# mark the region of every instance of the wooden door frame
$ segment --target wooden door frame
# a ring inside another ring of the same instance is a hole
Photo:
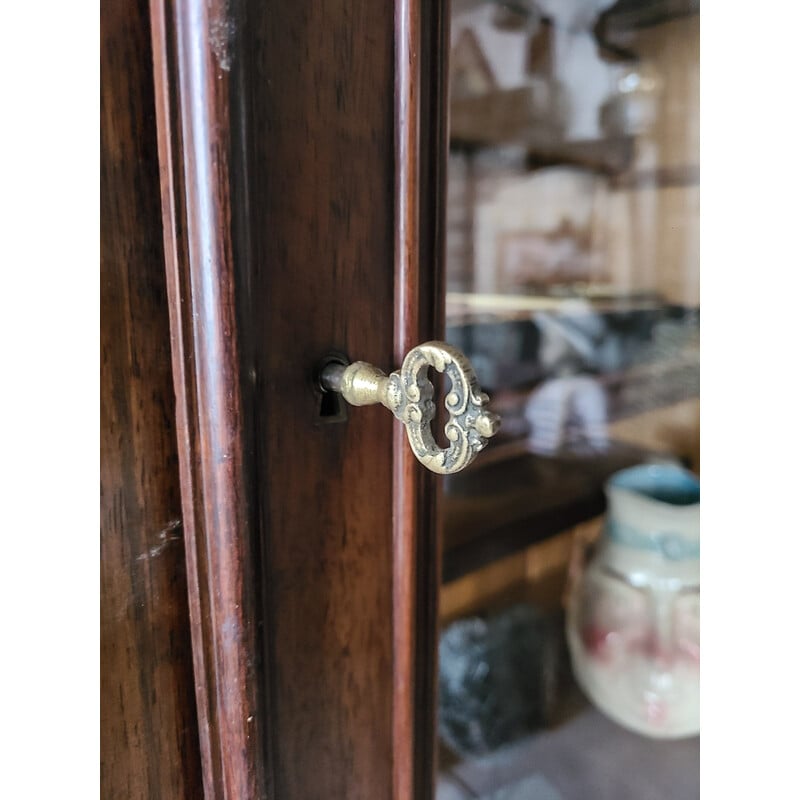
[[[247,719],[263,720],[257,710],[264,694],[259,685],[257,628],[251,622],[259,616],[254,555],[255,540],[247,511],[240,362],[236,329],[233,264],[230,222],[230,176],[226,157],[230,149],[229,80],[217,80],[210,46],[211,12],[222,13],[221,3],[213,10],[202,2],[150,2],[164,241],[170,320],[180,472],[194,666],[205,798],[262,797],[266,789],[263,729],[249,730]],[[211,164],[218,154],[222,163]]]
[[[248,45],[249,28],[258,12],[248,0],[150,0],[163,220],[195,681],[205,798],[281,798],[296,786],[277,768],[282,756],[281,732],[270,721],[276,691],[271,623],[280,612],[273,585],[269,535],[258,509],[266,464],[251,440],[267,427],[252,389],[257,350],[269,346],[253,334],[252,282],[257,282],[252,226],[254,129],[253,114],[258,53]],[[446,107],[449,4],[396,0],[394,7],[394,97],[391,101],[394,162],[393,213],[394,292],[393,357],[396,367],[413,344],[443,336],[444,197],[447,144]],[[435,479],[418,465],[407,446],[402,425],[393,424],[392,587],[392,757],[391,798],[431,797],[433,784],[437,603],[440,563]],[[285,12],[278,4],[270,10],[270,25],[281,26]],[[357,12],[369,0],[341,5],[342,13]],[[333,66],[343,81],[349,80],[341,63]],[[304,724],[314,725],[313,708]]]
[[[100,598],[100,795],[107,800],[141,800],[145,798],[199,798],[203,793],[194,684],[177,449],[162,236],[158,158],[147,0],[101,4],[100,247]]]

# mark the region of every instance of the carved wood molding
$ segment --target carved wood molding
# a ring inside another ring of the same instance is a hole
[[[231,196],[231,71],[237,25],[230,2],[218,0],[150,0],[163,219],[182,496],[196,692],[205,797],[247,800],[266,796],[264,700],[260,689],[259,634],[260,604],[256,595],[256,546],[248,509],[246,464],[243,441],[243,419],[235,300]]]

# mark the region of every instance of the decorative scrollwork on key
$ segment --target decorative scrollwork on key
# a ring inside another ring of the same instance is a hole
[[[320,376],[324,388],[341,392],[346,401],[353,405],[383,404],[405,425],[410,445],[418,460],[431,471],[441,474],[458,472],[470,464],[500,427],[500,418],[486,408],[490,398],[481,390],[473,369],[467,358],[457,349],[443,342],[429,342],[413,348],[406,356],[401,369],[387,376],[376,368],[364,362],[357,362],[346,367],[336,365]],[[434,388],[427,371],[432,367],[449,378],[452,385],[443,402],[450,416],[443,431],[450,444],[446,449],[438,447],[430,427],[437,411],[433,400]]]

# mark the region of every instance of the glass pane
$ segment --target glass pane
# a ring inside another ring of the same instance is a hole
[[[669,462],[699,475],[699,4],[696,0],[452,0],[446,281],[447,340],[467,353],[504,426],[471,468],[445,479],[440,688],[440,797],[482,796],[501,789],[525,797],[590,797],[598,765],[576,743],[596,740],[612,760],[630,735],[597,709],[575,678],[564,633],[567,599],[594,547],[602,547],[607,524],[605,483],[613,474],[636,465]],[[618,796],[637,796],[637,788],[624,781],[648,781],[648,797],[693,796],[699,786],[697,737],[686,736],[658,743],[642,734],[639,776],[606,764],[605,771],[619,774]],[[631,593],[664,598],[661,626],[669,627],[694,663],[699,660],[698,586],[691,584],[699,544],[669,541],[671,557],[689,558],[677,583],[652,588],[665,574]],[[655,559],[647,535],[627,539]]]

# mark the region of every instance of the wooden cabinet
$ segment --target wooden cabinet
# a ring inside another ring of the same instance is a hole
[[[446,171],[451,158],[467,197],[460,198],[458,236],[469,237],[481,191],[476,176],[475,108],[520,109],[491,80],[462,82],[488,89],[485,99],[460,98],[452,149],[447,125],[451,8],[446,0],[254,2],[250,0],[103,0],[101,11],[102,459],[101,789],[104,798],[350,799],[432,798],[435,772],[436,646],[440,581],[461,578],[602,513],[602,478],[642,456],[643,444],[632,436],[606,460],[571,464],[568,475],[514,447],[487,451],[485,467],[443,484],[415,461],[400,425],[382,407],[344,408],[321,393],[316,375],[322,358],[333,351],[394,370],[411,347],[427,340],[473,336],[455,319],[480,317],[491,291],[471,286],[481,242],[451,242],[465,262],[452,285],[446,321]],[[639,191],[637,173],[624,173],[638,155],[630,136],[556,143],[547,124],[522,160],[525,171],[567,162],[614,178],[617,191]],[[495,374],[530,369],[530,381],[542,379],[535,366],[491,361]],[[691,286],[672,277],[667,288],[692,299]],[[532,315],[526,299],[515,298],[517,319]],[[514,406],[498,381],[498,403]],[[547,490],[527,493],[528,480]],[[493,129],[492,148],[506,135]],[[523,254],[529,242],[509,243]]]
[[[103,651],[102,792],[104,797],[309,798],[400,798],[430,796],[433,779],[435,640],[438,567],[435,519],[437,484],[407,450],[404,431],[383,408],[350,409],[340,418],[326,413],[314,374],[320,360],[331,349],[393,369],[412,345],[441,336],[442,215],[446,17],[443,5],[398,1],[393,13],[375,2],[241,3],[161,0],[133,5],[107,1],[102,14],[103,60],[103,313]]]

